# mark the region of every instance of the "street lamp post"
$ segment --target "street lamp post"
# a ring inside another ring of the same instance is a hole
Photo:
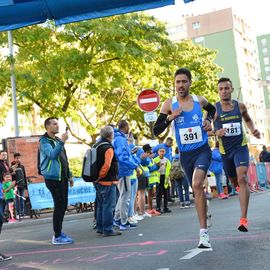
[[[19,136],[19,132],[18,115],[17,103],[16,94],[16,84],[14,66],[14,62],[13,47],[12,32],[10,31],[8,31],[8,35],[9,53],[10,61],[11,79],[12,94],[13,110],[14,118],[15,136],[17,137]]]

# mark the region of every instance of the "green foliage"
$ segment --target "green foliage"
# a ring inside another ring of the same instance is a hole
[[[52,25],[40,26],[33,26],[14,31],[14,40],[18,50],[15,63],[19,108],[20,112],[28,113],[34,103],[39,106],[41,116],[48,116],[53,115],[64,118],[70,127],[70,121],[80,123],[92,137],[93,143],[101,127],[107,124],[115,124],[121,119],[125,118],[130,121],[133,131],[145,137],[151,138],[150,127],[143,121],[143,114],[137,106],[136,99],[140,91],[145,88],[152,88],[157,90],[160,94],[162,101],[173,94],[173,74],[178,67],[186,67],[190,68],[194,77],[192,92],[200,95],[204,95],[210,100],[214,100],[217,77],[217,73],[221,70],[213,63],[216,53],[195,45],[190,41],[173,44],[169,39],[164,25],[154,18],[140,13],[130,14],[76,23],[57,28]],[[1,61],[0,66],[0,79],[1,85],[0,94],[6,92],[10,87],[10,81],[8,77],[8,61]],[[84,143],[92,143],[86,141],[71,130],[72,134]],[[4,37],[0,35],[0,43],[5,44]]]
[[[82,171],[82,163],[83,157],[81,158],[78,157],[74,158],[69,158],[69,166],[72,173],[74,177],[81,177]]]

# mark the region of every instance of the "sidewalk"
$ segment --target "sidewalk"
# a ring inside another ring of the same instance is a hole
[[[28,216],[24,218],[21,218],[21,221],[18,221],[14,223],[5,223],[3,224],[3,228],[4,230],[22,227],[26,227],[30,225],[33,226],[31,225],[43,224],[52,223],[52,218],[53,212],[49,212],[51,213],[42,213],[38,219],[34,218],[32,219]],[[64,221],[84,219],[89,219],[89,225],[90,223],[91,225],[93,217],[94,213],[95,212],[91,211],[80,213],[75,213],[77,212],[73,210],[70,212],[66,212],[65,216]]]

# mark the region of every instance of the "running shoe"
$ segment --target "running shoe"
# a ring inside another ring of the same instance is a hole
[[[137,226],[134,224],[132,224],[127,221],[126,224],[122,224],[121,222],[119,229],[120,227],[120,230],[131,230],[136,228]]]
[[[228,196],[223,193],[221,193],[218,195],[218,199],[228,199]]]
[[[246,218],[241,218],[240,220],[240,224],[238,228],[239,231],[244,232],[248,232],[248,222]]]
[[[72,242],[74,242],[74,240],[65,234],[66,233],[61,232],[61,236],[67,239]]]
[[[12,256],[5,255],[0,253],[0,262],[7,261],[12,259]]]
[[[74,243],[73,239],[72,241],[69,239],[60,235],[59,237],[55,238],[55,236],[53,236],[52,240],[52,244],[55,245],[63,245],[70,244]]]
[[[211,248],[211,244],[209,238],[209,233],[207,232],[202,232],[204,233],[200,233],[200,242],[199,240],[198,248]]]
[[[117,227],[120,227],[121,222],[119,218],[119,220],[113,219],[113,225]]]
[[[138,221],[139,221],[144,219],[144,216],[143,215],[135,214],[132,218]]]

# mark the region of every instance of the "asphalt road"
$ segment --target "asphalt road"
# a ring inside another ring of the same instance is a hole
[[[64,246],[52,246],[50,242],[52,235],[51,223],[45,222],[36,222],[13,226],[4,226],[0,242],[2,252],[13,255],[13,260],[0,264],[0,270],[35,269],[46,270],[71,269],[78,270],[82,269],[95,270],[107,269],[136,270],[140,269],[145,270],[209,270],[213,269],[232,270],[250,270],[266,270],[270,269],[270,261],[269,257],[270,251],[270,217],[269,206],[270,192],[266,191],[251,195],[249,214],[250,229],[248,233],[242,233],[237,230],[240,212],[238,199],[234,197],[227,200],[212,200],[210,207],[213,218],[213,225],[210,230],[210,237],[213,251],[201,251],[197,249],[199,228],[194,208],[186,209],[180,209],[179,205],[171,206],[172,213],[146,219],[141,221],[137,229],[124,232],[122,236],[112,237],[102,237],[90,229],[91,221],[88,214],[70,217],[64,222],[64,232],[75,239],[75,244]]]

